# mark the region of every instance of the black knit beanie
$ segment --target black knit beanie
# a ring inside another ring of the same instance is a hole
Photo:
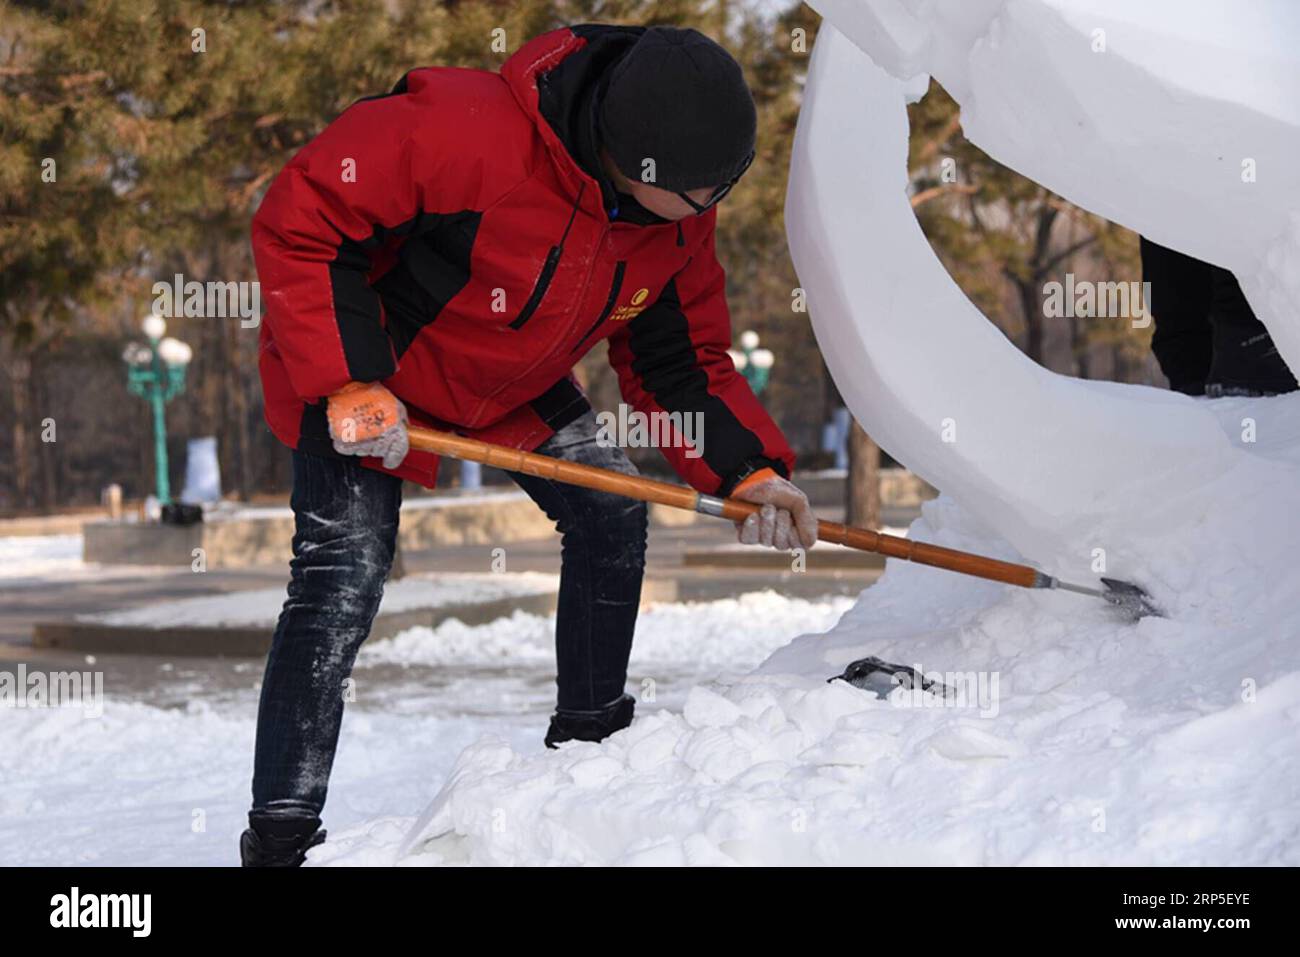
[[[599,112],[600,141],[624,176],[661,188],[679,192],[726,184],[742,172],[755,147],[756,109],[739,65],[723,47],[694,29],[650,26],[611,70]],[[644,160],[654,160],[654,181],[643,180]]]

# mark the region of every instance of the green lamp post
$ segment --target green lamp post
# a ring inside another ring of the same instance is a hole
[[[192,357],[192,348],[171,337],[164,338],[167,323],[160,316],[150,315],[143,320],[142,329],[148,341],[147,345],[137,342],[129,343],[122,356],[127,365],[127,383],[129,391],[149,402],[153,411],[156,472],[156,492],[160,505],[167,505],[171,501],[166,444],[165,404],[184,391],[187,367]]]
[[[747,330],[739,336],[740,351],[728,350],[735,366],[747,380],[752,390],[756,395],[760,394],[768,383],[771,369],[774,363],[774,355],[770,350],[758,348],[759,338],[758,334],[752,330]]]

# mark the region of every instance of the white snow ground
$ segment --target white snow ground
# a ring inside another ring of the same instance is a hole
[[[108,686],[101,717],[76,708],[0,708],[0,865],[230,865],[237,861],[236,841],[248,806],[260,662],[181,662],[159,665],[155,701],[180,702],[168,706],[120,697]],[[364,647],[354,673],[358,699],[348,707],[325,819],[330,832],[358,834],[331,851],[389,864],[395,855],[387,850],[445,779],[458,753],[487,736],[508,742],[521,755],[539,752],[553,700],[553,617],[520,614],[475,628],[451,620],[434,629],[418,628]],[[805,628],[826,629],[852,604],[847,597],[808,602],[766,592],[726,601],[651,607],[640,616],[631,672],[641,714],[682,705],[688,689],[701,681],[744,673]],[[224,668],[241,691],[211,693],[213,673]],[[358,841],[372,849],[369,857],[360,853]]]
[[[1300,100],[1300,8],[1279,0],[1242,6],[1203,0],[822,0],[813,4],[828,17],[819,31],[797,138],[785,219],[822,350],[851,409],[888,451],[946,493],[911,530],[912,537],[1033,562],[1062,577],[1090,580],[1100,571],[1146,584],[1170,616],[1124,625],[1102,605],[1074,595],[1023,592],[895,563],[834,630],[797,639],[745,679],[691,691],[683,710],[653,713],[601,745],[573,744],[554,754],[521,754],[504,739],[481,740],[465,752],[419,824],[403,863],[601,863],[1300,864],[1300,574],[1292,555],[1300,533],[1300,398],[1200,401],[1152,389],[1078,381],[1046,372],[1019,354],[960,292],[931,253],[906,200],[906,92],[931,71],[962,104],[965,133],[988,152],[1080,204],[1168,244],[1232,268],[1291,366],[1300,370]],[[883,701],[824,677],[866,653],[973,676],[986,695],[933,708],[908,699]],[[394,827],[348,834],[315,858],[322,862],[376,862],[407,846]]]

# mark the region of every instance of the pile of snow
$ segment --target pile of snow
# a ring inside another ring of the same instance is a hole
[[[757,666],[773,649],[811,628],[830,628],[852,604],[851,599],[838,596],[815,601],[781,596],[770,590],[708,602],[656,605],[639,616],[635,637],[633,662],[643,671],[652,664],[687,663],[698,673],[713,670],[735,673]],[[547,663],[554,660],[555,618],[517,611],[513,615],[482,625],[467,625],[452,619],[433,628],[419,627],[406,630],[389,641],[364,645],[359,658],[364,663],[435,666],[447,664],[494,666],[523,663]]]
[[[800,637],[747,677],[692,690],[681,711],[650,714],[602,744],[570,744],[554,754],[525,753],[492,738],[467,749],[432,804],[407,834],[356,832],[315,858],[321,862],[488,863],[1300,864],[1300,574],[1292,555],[1300,533],[1300,398],[1200,401],[1147,388],[1077,381],[1045,371],[1018,353],[960,292],[930,251],[907,202],[905,94],[929,71],[963,104],[964,130],[984,150],[1078,203],[1157,240],[1232,269],[1293,368],[1300,369],[1300,123],[1297,9],[1279,0],[1225,18],[1209,0],[820,0],[824,15],[801,114],[786,214],[794,256],[824,354],[849,408],[891,454],[945,492],[910,530],[914,538],[1035,563],[1067,579],[1095,580],[1098,571],[1144,583],[1170,615],[1125,625],[1104,604],[1070,594],[1026,592],[896,563],[831,632]],[[962,699],[882,699],[825,678],[868,653],[946,674],[971,692]]]
[[[601,745],[577,744],[547,755],[521,752],[499,738],[485,738],[464,753],[401,861],[408,864],[847,864],[1115,864],[1300,863],[1300,825],[1293,798],[1300,775],[1300,678],[1287,599],[1267,600],[1268,589],[1229,590],[1246,603],[1237,613],[1120,623],[1105,607],[1075,596],[1024,592],[899,563],[828,633],[797,638],[747,678],[692,689],[681,711],[656,711]],[[965,701],[898,695],[886,701],[827,678],[865,653],[912,664],[966,690]],[[949,500],[938,500],[912,530],[921,539],[1015,557],[976,527]],[[378,862],[406,848],[395,827],[384,841],[370,832],[359,857],[340,853],[360,836],[346,834],[321,862]]]

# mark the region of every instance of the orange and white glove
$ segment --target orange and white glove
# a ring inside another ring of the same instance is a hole
[[[327,403],[327,418],[334,449],[341,454],[380,457],[385,468],[392,469],[401,464],[410,449],[407,431],[408,416],[404,404],[384,386],[377,382],[369,383],[351,382],[329,397]]]
[[[762,505],[761,511],[735,524],[741,544],[759,544],[785,550],[801,547],[810,548],[817,541],[817,521],[806,495],[796,486],[770,468],[762,468],[747,477],[732,490],[730,497]]]

